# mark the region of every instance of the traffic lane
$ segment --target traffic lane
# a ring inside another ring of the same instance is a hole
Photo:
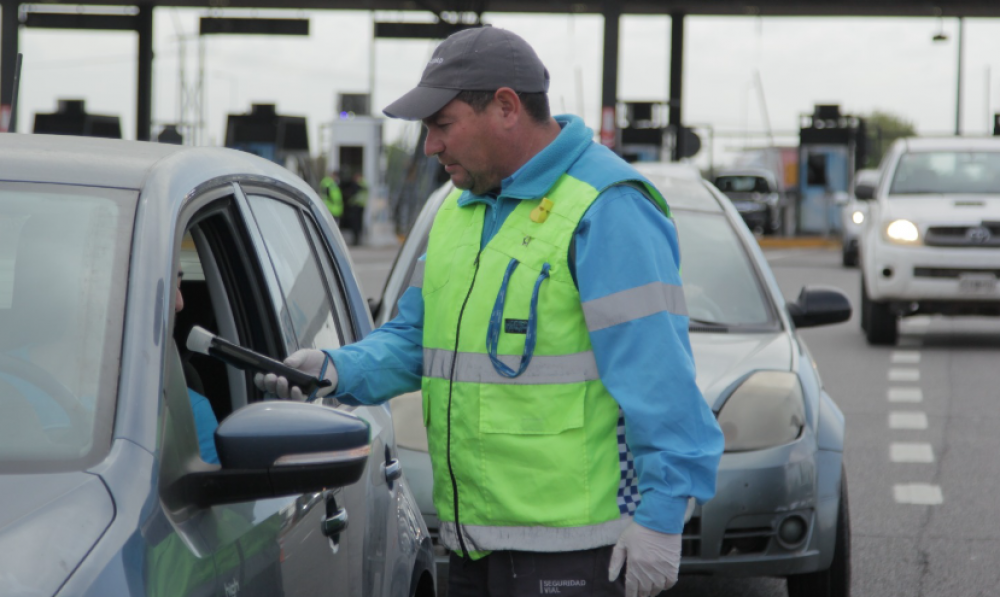
[[[847,421],[845,460],[848,473],[854,536],[854,591],[860,595],[995,594],[997,571],[989,555],[1000,551],[994,505],[998,474],[996,428],[996,401],[1000,370],[995,364],[1000,353],[1000,319],[921,317],[902,320],[899,347],[869,347],[863,337],[855,315],[849,323],[801,331],[818,363],[825,386],[843,410]],[[771,251],[767,255],[785,296],[794,300],[802,283],[837,286],[858,305],[860,271],[840,267],[837,251]],[[895,488],[916,483],[940,488],[944,503],[936,505],[898,504]],[[917,412],[926,417],[926,429],[894,429],[891,415],[912,421]]]

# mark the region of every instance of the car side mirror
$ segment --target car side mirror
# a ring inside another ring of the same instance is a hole
[[[318,491],[352,484],[360,478],[367,464],[370,451],[370,428],[368,423],[359,417],[323,405],[286,401],[266,401],[248,405],[234,412],[220,424],[215,433],[215,441],[222,469],[207,471],[193,471],[180,478],[171,490],[179,501],[199,507],[256,500]]]
[[[803,287],[798,298],[795,302],[787,304],[787,308],[795,326],[801,328],[828,325],[846,321],[851,317],[852,308],[849,300],[845,294],[838,289],[829,287]]]
[[[875,198],[875,186],[871,184],[862,183],[856,185],[854,191],[855,198],[859,200],[869,201]]]

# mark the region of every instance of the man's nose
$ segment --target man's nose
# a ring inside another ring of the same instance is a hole
[[[438,135],[433,132],[428,131],[425,141],[424,148],[424,152],[427,157],[432,157],[440,153],[443,149],[443,145],[440,141]]]

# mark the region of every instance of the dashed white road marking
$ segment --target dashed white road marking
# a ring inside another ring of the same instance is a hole
[[[891,358],[891,362],[895,364],[916,364],[920,362],[921,356],[920,351],[893,351]]]
[[[920,373],[919,369],[911,368],[890,368],[888,374],[888,379],[891,381],[920,381]]]
[[[932,446],[928,443],[917,442],[913,443],[894,442],[890,444],[890,461],[898,463],[930,463],[934,462],[934,458]]]
[[[918,316],[905,319],[910,325],[917,327],[925,327],[930,325],[931,321],[930,317],[922,316]]]
[[[923,399],[922,391],[920,388],[898,387],[892,387],[888,389],[888,400],[891,402],[920,403]]]
[[[908,430],[924,430],[928,428],[928,419],[925,413],[918,411],[893,411],[889,413],[889,425],[890,429]]]
[[[893,489],[895,501],[902,504],[935,505],[943,503],[943,496],[940,487],[937,485],[920,483],[914,483],[910,484],[898,484],[894,485]]]

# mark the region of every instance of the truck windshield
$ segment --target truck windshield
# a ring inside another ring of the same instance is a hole
[[[93,462],[109,445],[120,351],[127,258],[136,194],[130,191],[21,183],[0,183],[0,472],[34,472],[82,468]]]
[[[1000,194],[1000,152],[992,151],[936,151],[934,152],[915,152],[903,154],[895,171],[889,193],[891,195],[930,194]]]

